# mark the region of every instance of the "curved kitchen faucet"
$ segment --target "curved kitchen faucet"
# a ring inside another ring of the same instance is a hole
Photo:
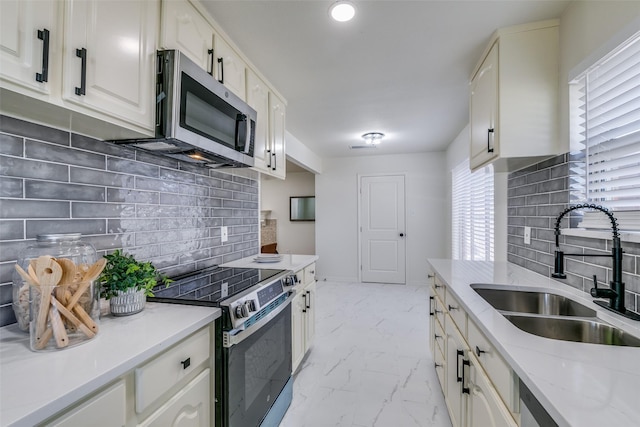
[[[624,301],[625,297],[625,285],[622,281],[622,265],[623,251],[620,245],[620,240],[617,220],[610,211],[601,206],[593,204],[579,204],[566,209],[557,217],[555,225],[555,239],[556,243],[554,271],[552,277],[561,279],[565,279],[564,268],[564,256],[599,257],[611,257],[613,261],[612,265],[613,279],[610,283],[610,289],[604,288],[598,288],[597,277],[593,275],[594,286],[590,291],[591,296],[595,298],[600,298],[609,299],[609,303],[602,301],[593,301],[597,304],[626,317],[636,320],[640,320],[640,315],[626,310]],[[611,251],[611,255],[579,253],[571,254],[564,253],[559,247],[560,225],[562,218],[568,213],[578,209],[592,209],[601,211],[608,216],[611,222],[613,234],[613,246]]]

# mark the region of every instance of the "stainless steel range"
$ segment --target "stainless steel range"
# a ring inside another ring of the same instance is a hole
[[[215,322],[216,367],[215,396],[214,400],[216,427],[274,427],[278,426],[291,401],[292,393],[291,366],[291,301],[294,293],[284,288],[283,282],[287,276],[286,270],[272,270],[229,268],[211,268],[175,278],[173,283],[167,288],[157,290],[155,296],[148,301],[212,306],[222,308],[222,317]]]

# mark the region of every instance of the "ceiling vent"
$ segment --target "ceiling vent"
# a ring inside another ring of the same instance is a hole
[[[378,146],[374,145],[365,144],[362,144],[358,145],[350,145],[349,148],[352,149],[374,149]]]

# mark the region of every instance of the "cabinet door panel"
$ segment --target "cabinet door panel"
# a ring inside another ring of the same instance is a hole
[[[304,301],[301,294],[297,294],[292,301],[291,305],[292,307],[292,371],[295,372],[303,358],[305,353],[305,343],[304,334],[305,332],[303,306],[304,308]]]
[[[286,175],[285,156],[285,119],[286,109],[283,101],[278,98],[275,94],[271,93],[269,95],[270,121],[270,144],[272,160],[272,175],[284,179]]]
[[[255,168],[261,171],[267,171],[270,166],[270,159],[267,152],[268,148],[269,113],[268,88],[264,82],[254,73],[250,69],[247,72],[247,102],[250,107],[257,111],[256,131],[254,143],[254,150]]]
[[[311,284],[307,286],[305,290],[306,296],[306,304],[305,345],[305,349],[308,350],[312,344],[315,338],[315,316],[316,310],[315,306],[316,302],[316,283],[312,282]]]
[[[65,17],[65,45],[63,65],[64,71],[63,98],[71,103],[89,108],[93,110],[137,124],[146,129],[153,129],[153,118],[152,104],[155,87],[154,77],[156,20],[158,15],[156,3],[143,1],[111,1],[89,0],[83,1],[69,0]],[[81,88],[82,80],[82,60],[77,54],[77,49],[86,49],[86,86],[84,95],[77,94],[76,88]]]
[[[115,384],[76,408],[69,411],[66,415],[51,423],[45,424],[54,427],[70,427],[85,426],[108,427],[118,427],[125,426],[126,422],[126,400],[125,384],[124,380],[120,380]]]
[[[470,356],[469,379],[468,385],[470,390],[467,417],[467,427],[517,427],[517,424],[507,409],[484,373],[478,366],[478,361],[472,356]]]
[[[188,57],[210,73],[212,73],[215,68],[213,63],[214,55],[208,53],[213,47],[214,29],[199,12],[188,1],[163,1],[162,35],[161,47],[169,49],[176,49],[181,51]]]
[[[215,38],[215,54],[217,61],[221,59],[221,63],[216,62],[217,68],[217,73],[216,77],[220,81],[235,94],[243,100],[246,100],[246,65],[240,57],[221,37],[216,35]]]
[[[463,365],[463,360],[467,353],[465,344],[450,316],[447,316],[445,321],[446,343],[446,393],[445,398],[450,415],[451,420],[454,427],[464,427],[464,415],[466,410],[462,392],[461,381]]]
[[[495,131],[497,107],[498,47],[494,44],[482,66],[472,81],[471,85],[470,106],[470,117],[471,141],[470,164],[472,168],[478,167],[499,155],[498,136]]]
[[[51,80],[61,78],[53,72],[53,65],[56,61],[55,57],[59,54],[56,40],[58,29],[56,25],[58,2],[50,1],[16,0],[2,0],[0,4],[0,56],[2,63],[0,70],[0,75],[2,79],[42,94],[50,93]],[[49,30],[49,71],[48,82],[40,82],[36,80],[36,73],[42,73],[44,41],[38,38],[38,30],[45,30]]]
[[[210,370],[206,369],[175,395],[164,405],[142,423],[138,426],[143,427],[209,427],[211,416],[210,410],[211,406],[210,387]]]

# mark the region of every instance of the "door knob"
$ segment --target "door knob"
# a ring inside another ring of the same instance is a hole
[[[404,237],[404,233],[400,233],[399,235],[400,237]]]

